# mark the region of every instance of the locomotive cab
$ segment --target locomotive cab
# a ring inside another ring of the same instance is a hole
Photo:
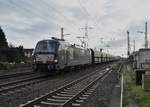
[[[58,52],[59,42],[55,40],[41,40],[43,41],[39,41],[36,46],[34,53],[34,59],[33,66],[34,70],[36,70],[40,69],[41,70],[46,69],[51,71],[59,69],[57,68],[58,62]]]

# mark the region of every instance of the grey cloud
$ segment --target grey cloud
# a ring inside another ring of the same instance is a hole
[[[131,42],[134,38],[139,43],[138,48],[141,44],[140,41],[142,37],[137,38],[137,35],[142,35],[140,34],[134,33],[138,30],[144,30],[144,26],[146,14],[148,16],[150,15],[144,11],[149,9],[148,5],[150,2],[144,1],[132,0],[125,0],[127,1],[121,0],[97,0],[94,2],[90,0],[82,0],[81,5],[82,3],[83,7],[79,4],[79,0],[21,0],[0,0],[0,24],[4,29],[8,37],[9,41],[14,43],[19,42],[16,44],[22,44],[26,47],[34,47],[36,42],[41,39],[48,37],[54,34],[60,34],[60,27],[64,26],[65,32],[70,33],[73,35],[66,37],[69,42],[75,41],[76,36],[83,35],[84,31],[80,32],[79,29],[87,23],[95,29],[90,31],[89,32],[90,46],[93,47],[97,45],[100,37],[104,37],[108,43],[108,44],[112,45],[113,50],[118,49],[125,49],[121,52],[124,52],[126,48],[126,30],[131,31]],[[111,37],[117,39],[114,41],[109,41]],[[138,6],[140,8],[134,8]],[[141,26],[143,27],[136,27]]]

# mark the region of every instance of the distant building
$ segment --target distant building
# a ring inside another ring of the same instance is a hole
[[[31,57],[34,49],[24,49],[24,52],[25,56],[29,58],[30,57]]]

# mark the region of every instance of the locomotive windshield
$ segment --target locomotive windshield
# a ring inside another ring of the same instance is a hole
[[[56,51],[57,47],[57,42],[51,41],[40,41],[42,42],[38,42],[37,47],[36,45],[35,53],[54,53]]]

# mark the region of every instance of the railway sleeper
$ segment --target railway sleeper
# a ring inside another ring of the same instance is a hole
[[[65,102],[67,100],[65,100],[60,99],[62,100],[58,99],[47,98],[48,101],[61,102]]]
[[[77,94],[77,92],[70,92],[72,91],[68,92],[62,91],[59,93],[64,94]]]
[[[44,100],[44,102],[51,103],[63,103],[63,104],[68,100],[58,99],[53,99],[49,98],[51,99]]]
[[[85,92],[86,95],[91,95],[93,93],[91,92]]]
[[[81,95],[84,97],[88,97],[90,95],[85,94]]]
[[[72,90],[64,89],[65,92],[70,92]]]
[[[83,100],[78,100],[80,99],[76,100],[75,102],[79,103],[83,103],[85,101]]]
[[[75,95],[73,94],[67,94],[69,93],[63,94],[58,93],[55,95],[66,97],[73,97]]]
[[[88,97],[79,97],[79,99],[84,100],[88,99],[86,98]]]
[[[78,107],[82,106],[80,104],[76,103],[72,103],[72,106]]]
[[[40,106],[45,107],[49,106],[51,107],[56,106],[54,107],[58,106],[62,106],[65,105],[70,102],[71,105],[74,106],[79,106],[85,101],[83,100],[87,100],[88,97],[94,92],[96,87],[93,88],[93,87],[95,83],[94,84],[90,83],[91,86],[89,87],[90,86],[82,87],[78,87],[78,86],[76,83],[75,86],[72,86],[71,84],[71,86],[64,89],[60,90],[51,96],[50,96],[46,99],[38,103],[37,105],[39,104]],[[71,101],[72,99],[73,101],[73,102]],[[97,78],[96,80],[98,80]],[[85,89],[86,88],[88,89]]]
[[[47,98],[47,100],[43,102],[41,102],[42,107],[44,104],[44,107],[45,107],[45,105],[49,106],[47,105],[60,106],[64,104],[64,103],[72,97],[75,95],[69,95],[69,96],[65,94],[56,94],[60,96],[56,96],[53,98]],[[73,106],[80,106],[80,102],[81,103],[85,102],[83,101],[86,100],[89,95],[87,94],[83,94],[82,97],[82,99],[75,100],[74,104],[73,102],[72,105]]]
[[[64,99],[68,100],[73,97],[69,97],[57,96],[52,96],[52,98],[60,99]]]
[[[53,103],[42,101],[41,104],[42,107],[50,107],[50,105],[55,106],[61,106],[65,103]]]

